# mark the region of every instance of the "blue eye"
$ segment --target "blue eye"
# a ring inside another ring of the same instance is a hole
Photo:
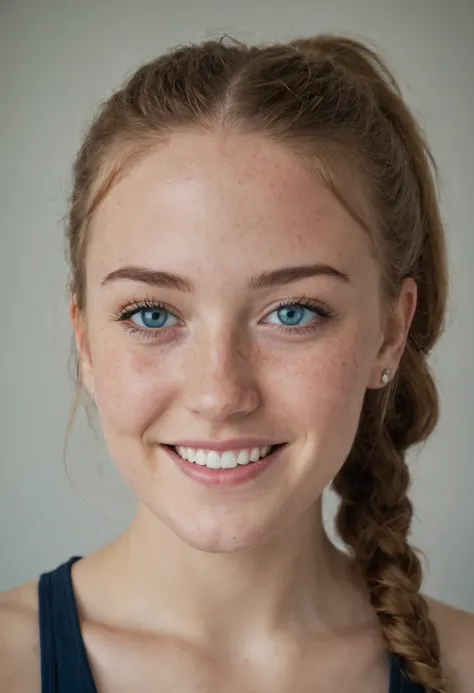
[[[301,305],[297,304],[298,305],[287,305],[272,312],[277,314],[279,320],[283,322],[285,326],[294,327],[299,325],[307,313],[306,317],[310,320],[314,317],[314,311],[311,310]]]
[[[320,323],[329,318],[331,314],[329,310],[311,302],[296,301],[282,303],[278,308],[270,313],[270,316],[276,314],[280,323],[274,323],[270,320],[270,324],[278,324],[283,331],[287,330],[296,332],[299,328],[302,331],[309,328],[316,328]]]
[[[179,323],[178,319],[163,307],[157,306],[152,307],[154,308],[140,309],[129,316],[129,319],[140,328],[155,329],[174,326],[172,325],[166,325],[167,319],[170,317],[174,317]]]

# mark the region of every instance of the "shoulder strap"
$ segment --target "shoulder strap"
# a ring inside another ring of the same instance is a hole
[[[80,629],[80,625],[71,577],[71,566],[82,557],[74,556],[54,570],[41,575],[38,584],[39,618],[42,693],[97,693],[94,683]]]

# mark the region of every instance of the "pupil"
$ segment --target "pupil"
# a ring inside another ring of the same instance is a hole
[[[160,327],[164,321],[163,311],[157,310],[148,310],[143,312],[143,320],[145,324],[149,327],[157,327],[157,322]]]
[[[281,311],[284,314],[286,314],[283,320],[287,320],[294,324],[298,323],[301,319],[304,311],[304,307],[296,307],[294,306],[290,308],[286,308]]]

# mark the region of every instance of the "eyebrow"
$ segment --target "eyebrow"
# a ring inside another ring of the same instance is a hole
[[[265,271],[258,275],[247,279],[246,286],[247,290],[254,291],[272,287],[286,285],[306,278],[320,276],[332,277],[345,284],[351,283],[350,275],[327,264],[317,263],[318,264],[284,267],[269,271]],[[194,286],[189,279],[173,273],[136,266],[127,265],[119,268],[106,275],[101,284],[102,285],[121,280],[128,280],[142,283],[155,287],[166,288],[188,293],[194,293]]]

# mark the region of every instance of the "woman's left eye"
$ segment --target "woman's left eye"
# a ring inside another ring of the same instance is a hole
[[[279,323],[274,323],[270,320],[270,324],[277,324],[281,329],[293,331],[316,328],[321,323],[331,317],[331,312],[327,309],[312,303],[291,302],[282,304],[268,315],[272,316],[274,314],[278,316]]]

